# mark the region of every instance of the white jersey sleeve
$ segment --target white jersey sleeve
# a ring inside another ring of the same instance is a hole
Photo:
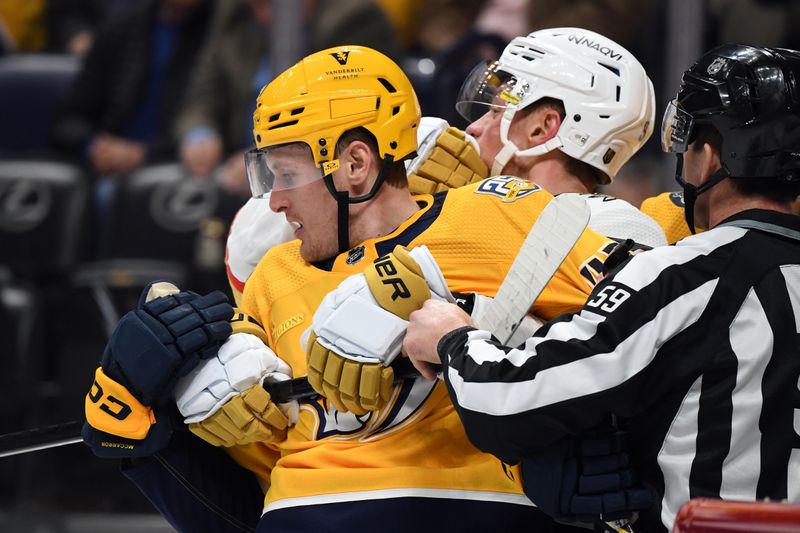
[[[258,263],[269,248],[294,239],[293,229],[286,219],[284,214],[271,211],[269,207],[269,196],[262,198],[250,198],[238,212],[232,224],[228,238],[226,260],[229,279],[232,285],[241,289]]]
[[[591,208],[591,216],[589,225],[592,229],[605,236],[617,239],[631,238],[637,243],[652,247],[664,246],[668,243],[663,230],[654,220],[626,201],[603,194],[579,194]]]

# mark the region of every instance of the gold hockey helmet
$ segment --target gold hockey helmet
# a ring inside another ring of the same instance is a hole
[[[395,161],[400,161],[415,153],[417,146],[416,130],[421,116],[419,104],[409,79],[391,59],[372,49],[360,46],[339,46],[311,54],[283,73],[261,90],[254,115],[254,138],[258,149],[286,143],[304,142],[311,148],[315,163],[319,166],[333,159],[335,145],[344,131],[363,126],[377,139],[381,159],[389,156]]]

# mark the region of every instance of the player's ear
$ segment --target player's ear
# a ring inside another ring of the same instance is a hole
[[[519,126],[522,130],[525,136],[525,148],[537,146],[545,143],[557,135],[561,125],[561,116],[557,110],[547,106],[543,106],[525,115],[520,121]]]
[[[546,142],[556,136],[560,128],[562,120],[559,112],[555,109],[548,107],[543,108],[542,129],[542,142]]]
[[[372,185],[370,178],[375,168],[374,155],[368,144],[359,140],[354,140],[344,149],[340,157],[341,168],[350,190],[356,194],[364,194]]]

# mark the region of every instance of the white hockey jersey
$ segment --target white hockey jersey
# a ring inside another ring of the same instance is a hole
[[[591,210],[591,215],[589,226],[600,234],[616,239],[632,239],[639,244],[654,247],[662,246],[668,244],[664,231],[657,222],[626,201],[604,194],[593,193],[578,195],[587,202]]]

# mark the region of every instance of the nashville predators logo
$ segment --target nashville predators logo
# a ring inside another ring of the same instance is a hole
[[[475,191],[478,194],[487,194],[499,196],[504,203],[513,202],[530,194],[541,190],[541,187],[534,183],[511,176],[497,176],[483,181]]]
[[[349,57],[350,51],[343,51],[336,52],[329,54],[341,65],[346,65]]]

